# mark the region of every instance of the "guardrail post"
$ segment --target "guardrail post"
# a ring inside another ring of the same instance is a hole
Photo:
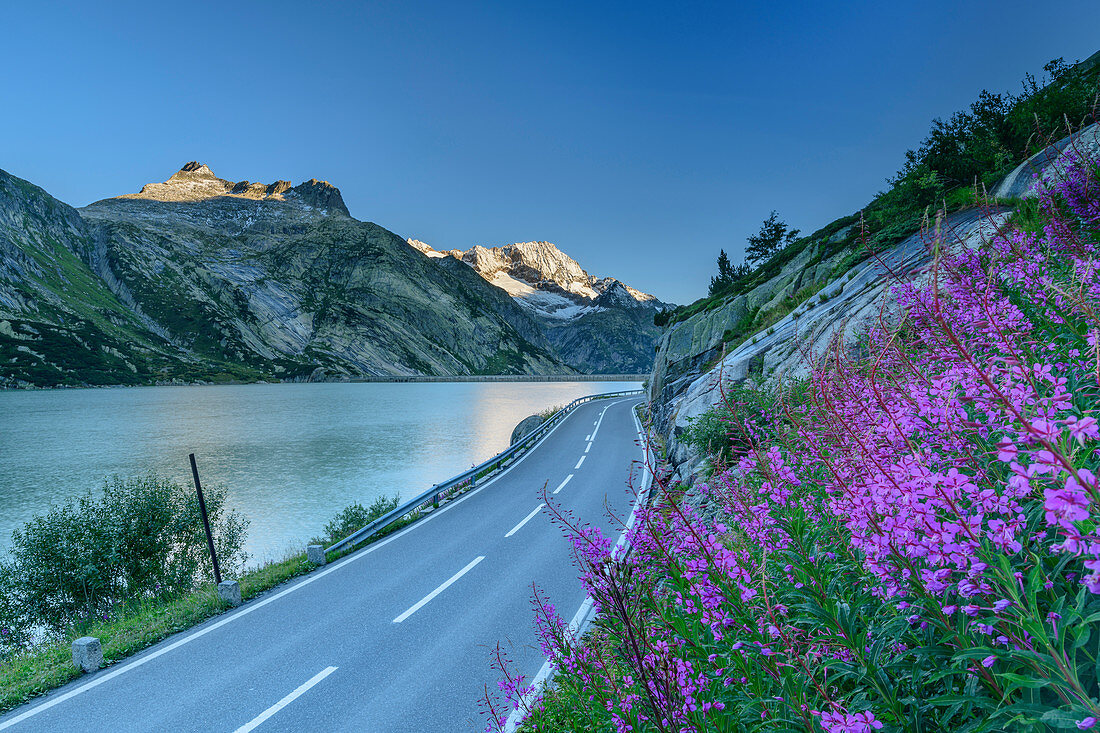
[[[103,658],[102,648],[100,640],[95,637],[86,636],[74,640],[72,644],[72,658],[75,666],[85,672],[94,672],[102,666]]]
[[[307,558],[310,563],[318,566],[322,566],[326,564],[327,560],[324,548],[322,545],[309,545],[307,548]]]

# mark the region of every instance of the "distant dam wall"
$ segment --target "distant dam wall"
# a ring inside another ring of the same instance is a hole
[[[642,382],[649,379],[649,374],[575,374],[571,375],[466,375],[444,376],[365,376],[342,378],[334,381],[361,382]]]

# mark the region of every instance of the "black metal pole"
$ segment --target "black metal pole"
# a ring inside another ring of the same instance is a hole
[[[210,529],[206,507],[196,464],[195,456],[192,452],[189,457],[197,493],[200,511],[207,539],[210,554],[212,559],[215,582],[220,584],[222,580],[211,531]]]

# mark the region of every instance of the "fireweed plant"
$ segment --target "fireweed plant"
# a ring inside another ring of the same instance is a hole
[[[833,345],[797,392],[739,389],[727,409],[737,441],[729,465],[718,467],[704,489],[722,508],[721,521],[705,520],[658,476],[659,495],[629,532],[629,554],[546,500],[571,542],[598,614],[592,632],[581,641],[537,588],[534,597],[537,635],[557,677],[540,701],[499,650],[494,665],[503,673],[499,692],[486,693],[487,731],[501,730],[514,708],[522,711],[528,730],[645,731],[897,731],[1100,730],[1100,484],[1098,408],[1100,373],[1100,165],[1082,158],[1038,191],[1037,203],[974,248],[952,244],[930,231],[935,263],[919,281],[892,290],[901,316],[880,321],[857,351]]]

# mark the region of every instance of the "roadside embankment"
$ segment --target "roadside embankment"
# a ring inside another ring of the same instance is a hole
[[[894,286],[924,279],[933,260],[936,239],[949,247],[964,246],[972,250],[988,240],[1009,219],[1010,207],[994,205],[949,213],[925,230],[916,232],[893,247],[844,269],[833,269],[832,265],[843,264],[843,254],[823,262],[805,253],[787,263],[774,278],[716,308],[696,314],[670,326],[660,340],[653,374],[648,383],[655,431],[665,443],[673,480],[689,485],[705,466],[705,456],[682,439],[692,422],[721,402],[726,387],[749,380],[774,386],[786,380],[806,378],[813,363],[835,346],[849,356],[859,348],[866,331],[881,320],[888,321],[899,314],[889,295]],[[1100,153],[1100,125],[1094,124],[1036,154],[1020,165],[1033,176],[1047,181],[1069,165],[1073,158]],[[765,319],[743,333],[737,331],[747,312],[771,311],[778,320]],[[1014,200],[1031,200],[1035,193],[1027,191]],[[811,246],[805,252],[824,247],[824,243]]]

